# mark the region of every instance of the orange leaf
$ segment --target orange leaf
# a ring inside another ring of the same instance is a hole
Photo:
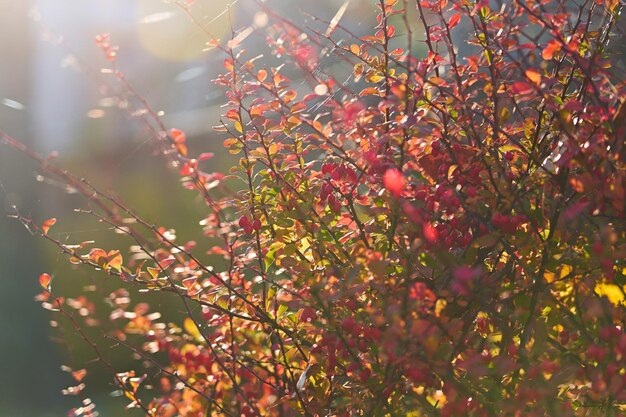
[[[42,287],[43,288],[47,290],[49,288],[51,281],[51,277],[50,275],[46,273],[42,273],[39,277],[39,282]]]
[[[379,95],[382,93],[377,88],[373,87],[369,87],[364,89],[358,94],[361,96],[361,97],[369,95]]]
[[[103,257],[106,262],[106,258],[107,254],[104,250],[98,248],[94,248],[89,252],[88,257],[91,261],[97,264],[100,264]]]
[[[545,48],[543,49],[542,54],[542,58],[545,60],[551,60],[555,54],[559,52],[561,49],[561,45],[557,40],[553,39],[553,40],[549,41]]]
[[[85,369],[81,369],[81,370],[71,372],[72,377],[74,378],[76,382],[81,382],[84,378],[86,376],[87,372]]]
[[[293,100],[296,97],[297,93],[295,90],[287,90],[283,95],[283,100],[288,103],[289,102]]]
[[[41,229],[44,235],[47,235],[49,230],[56,222],[56,218],[51,218],[44,221],[41,227]]]
[[[178,144],[183,143],[186,141],[186,134],[182,131],[178,129],[172,128],[169,133],[170,136],[174,142],[174,143]]]
[[[239,114],[237,109],[231,109],[227,111],[226,116],[229,119],[233,121],[237,121],[240,120]]]
[[[526,69],[525,73],[529,80],[533,82],[534,84],[539,85],[541,81],[542,78],[540,72],[534,69]]]
[[[175,146],[179,154],[183,156],[186,156],[188,152],[188,150],[185,144],[183,143],[176,143],[176,145]]]
[[[122,263],[123,259],[121,253],[117,250],[112,250],[114,251],[109,251],[107,255],[107,261],[108,267],[112,268],[118,271],[118,272],[121,271]]]

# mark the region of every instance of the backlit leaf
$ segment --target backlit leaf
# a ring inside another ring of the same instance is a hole
[[[107,263],[108,267],[114,269],[119,272],[121,271],[122,264],[123,260],[120,251],[116,250],[112,251],[110,251],[107,255]]]
[[[49,230],[56,222],[57,221],[56,218],[51,218],[44,221],[41,227],[41,229],[44,235],[47,235]]]
[[[522,81],[518,81],[513,84],[510,88],[511,92],[515,94],[523,95],[527,95],[532,93],[534,91],[533,87],[529,84]]]
[[[186,134],[182,131],[178,129],[172,128],[169,133],[169,134],[175,144],[184,143],[186,140]]]
[[[196,324],[191,318],[187,317],[184,321],[183,326],[186,332],[190,335],[196,340],[198,341],[202,341],[203,339],[202,335]]]
[[[394,168],[387,170],[384,175],[383,180],[384,185],[386,189],[390,191],[394,197],[398,198],[402,193],[404,189],[405,185],[405,181],[403,176],[401,172]]]
[[[461,18],[461,14],[459,14],[457,13],[450,18],[448,23],[449,29],[451,29],[455,27],[460,22]]]
[[[531,82],[532,81],[535,85],[539,85],[541,81],[541,76],[540,72],[536,70],[531,68],[532,69],[528,69],[524,72]]]
[[[437,86],[444,86],[446,85],[446,81],[443,78],[434,76],[428,79],[429,83],[433,84]]]
[[[42,288],[48,290],[51,282],[51,277],[50,275],[46,273],[42,273],[39,277],[39,282]]]
[[[549,60],[553,59],[554,55],[560,51],[561,49],[561,45],[558,40],[554,39],[550,41],[549,41],[544,49],[543,48],[542,54],[542,58],[545,60]]]
[[[621,288],[617,285],[609,283],[597,283],[594,290],[597,295],[605,297],[614,305],[617,306],[621,304],[626,306],[625,298],[624,293]]]

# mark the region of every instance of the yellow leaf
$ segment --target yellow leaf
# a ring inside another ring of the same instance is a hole
[[[436,317],[440,317],[441,316],[441,312],[444,310],[447,305],[447,301],[445,299],[441,298],[436,301],[435,308],[435,313]]]
[[[123,260],[122,256],[118,250],[113,250],[115,251],[109,251],[107,255],[107,261],[108,267],[114,269],[119,272],[121,271],[122,264]]]
[[[559,278],[562,279],[568,276],[573,270],[572,266],[568,265],[564,265],[561,270]]]
[[[374,74],[369,77],[369,81],[375,83],[379,82],[385,79],[384,75],[376,74]]]
[[[458,167],[458,165],[454,164],[455,165],[451,165],[448,170],[447,176],[449,180],[451,179],[452,175],[454,172]]]
[[[202,341],[203,339],[199,329],[198,328],[195,323],[191,318],[187,317],[184,321],[183,326],[186,332],[190,335],[195,339],[199,341]]]
[[[434,76],[436,77],[431,77],[428,81],[433,84],[437,86],[441,86],[446,85],[446,81],[442,78],[438,77]]]
[[[148,267],[147,269],[152,278],[152,279],[156,279],[156,278],[159,274],[160,273],[160,269],[158,268]]]
[[[614,284],[604,283],[598,283],[595,287],[595,292],[597,295],[606,297],[612,304],[616,306],[620,304],[626,306],[625,298],[624,293],[620,287]]]

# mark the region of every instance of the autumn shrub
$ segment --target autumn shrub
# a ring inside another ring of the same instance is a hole
[[[174,233],[176,218],[161,219],[162,226],[150,223],[119,198],[62,169],[5,135],[5,142],[40,162],[41,171],[61,179],[84,195],[87,205],[80,210],[125,234],[133,248],[99,248],[95,242],[60,242],[47,233],[55,219],[37,222],[18,212],[14,216],[57,246],[72,263],[97,270],[119,283],[119,289],[106,295],[112,328],[96,338],[86,333],[93,293],[71,300],[55,292],[53,276],[42,274],[40,301],[92,347],[102,366],[110,371],[117,389],[148,416],[619,416],[626,412],[625,245],[624,237],[626,92],[622,69],[615,67],[621,6],[618,0],[523,0],[501,1],[449,0],[379,0],[376,25],[367,36],[356,35],[340,24],[345,5],[330,22],[317,18],[304,27],[264,2],[256,3],[266,22],[234,31],[230,40],[206,39],[224,58],[224,71],[215,81],[226,93],[222,125],[216,127],[228,151],[240,159],[227,173],[210,172],[212,153],[190,154],[183,126],[166,127],[128,83],[116,62],[116,49],[106,35],[97,39],[120,83],[131,92],[155,141],[194,199],[198,194],[207,208],[194,241],[178,241]],[[166,317],[146,304],[132,301],[142,293],[160,293],[185,314]],[[135,370],[117,369],[107,356],[111,345],[138,359]],[[68,393],[79,395],[90,374],[69,368],[78,383]],[[95,416],[95,406],[88,400],[73,415]],[[265,51],[246,50],[247,41],[264,39]],[[329,67],[350,68],[347,78]]]

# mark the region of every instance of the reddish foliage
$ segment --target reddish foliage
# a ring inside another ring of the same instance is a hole
[[[151,416],[410,415],[457,416],[584,416],[597,411],[616,416],[626,407],[625,258],[624,81],[611,68],[609,43],[621,8],[619,2],[511,1],[495,11],[487,1],[448,0],[408,2],[380,1],[377,25],[370,37],[335,39],[337,21],[327,32],[307,29],[306,35],[286,18],[264,8],[275,21],[267,29],[269,49],[287,65],[268,68],[234,42],[223,47],[225,72],[214,81],[227,91],[225,122],[217,130],[226,136],[224,146],[241,160],[229,171],[246,185],[238,193],[229,189],[222,174],[203,172],[201,163],[213,154],[189,158],[182,130],[156,131],[164,152],[178,166],[184,187],[198,191],[208,207],[200,239],[210,239],[208,255],[223,261],[210,266],[199,242],[177,242],[174,231],[152,226],[118,200],[40,159],[41,165],[98,204],[98,218],[126,232],[144,261],[113,251],[59,243],[25,217],[18,218],[59,245],[74,263],[95,267],[122,279],[120,284],[173,296],[187,315],[176,324],[144,304],[131,306],[126,289],[108,296],[112,319],[120,327],[106,337],[142,359],[141,375],[116,372],[113,379],[133,405]],[[325,72],[323,50],[350,65],[354,80],[343,84]],[[417,33],[403,6],[416,7],[421,27],[426,29],[426,53],[412,51]],[[78,331],[82,328],[67,302],[46,292],[39,299],[68,318]],[[105,36],[98,40],[109,60],[114,53]],[[467,35],[468,48],[453,41],[457,33]],[[401,35],[411,40],[402,48],[395,47]],[[142,385],[145,378],[158,376],[158,384]],[[305,84],[290,81],[299,70]],[[10,139],[8,144],[38,159]],[[40,279],[47,292],[50,278]]]

